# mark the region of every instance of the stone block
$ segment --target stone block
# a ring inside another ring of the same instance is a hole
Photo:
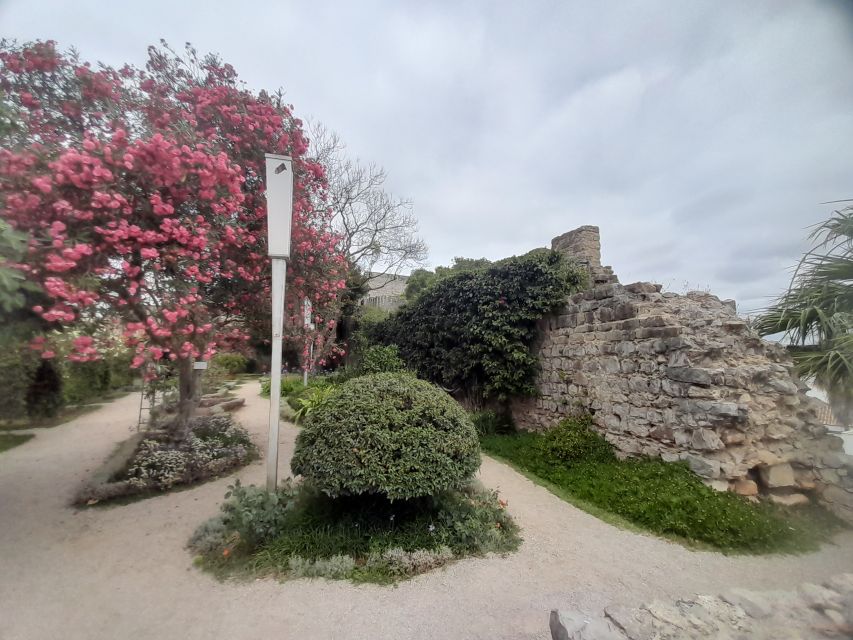
[[[795,486],[795,478],[793,470],[790,464],[785,463],[762,467],[759,470],[762,483],[769,488],[782,488]]]
[[[786,493],[782,494],[770,494],[770,502],[784,506],[792,507],[808,505],[810,501],[808,497],[799,493]]]
[[[671,380],[699,385],[710,385],[712,381],[710,370],[700,368],[683,366],[679,367],[671,366],[666,368],[666,376]]]
[[[599,617],[590,617],[577,612],[569,612],[557,610],[550,611],[549,624],[552,640],[625,640],[626,636],[610,621]]]
[[[697,429],[693,431],[691,438],[691,447],[698,450],[717,450],[724,449],[725,446],[720,438],[713,430],[707,429]]]
[[[747,496],[753,496],[758,495],[758,486],[756,482],[750,479],[744,478],[733,481],[731,488],[734,492],[740,495]]]

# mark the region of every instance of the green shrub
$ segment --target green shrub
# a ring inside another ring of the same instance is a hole
[[[301,376],[292,375],[283,375],[281,379],[281,397],[287,397],[304,389]],[[261,379],[261,397],[270,397],[271,381],[269,377],[265,377]],[[309,386],[311,385],[313,379],[309,379]]]
[[[383,494],[392,499],[403,499],[432,494],[442,490],[462,487],[471,477],[480,465],[479,448],[476,432],[466,413],[450,396],[433,385],[407,374],[381,373],[352,379],[342,385],[308,417],[298,437],[291,465],[295,474],[301,474],[329,496],[369,493]]]
[[[396,345],[383,346],[379,345],[375,345],[366,349],[361,358],[358,369],[360,374],[365,375],[377,373],[402,371],[406,366],[400,357]]]
[[[248,361],[246,357],[240,354],[232,353],[218,353],[212,357],[211,362],[225,371],[230,375],[236,375],[246,372]]]
[[[566,418],[555,427],[544,433],[537,441],[544,454],[565,463],[594,462],[610,462],[616,460],[612,445],[601,435],[592,429],[592,418],[588,413],[579,416]]]
[[[17,420],[27,417],[27,393],[36,372],[42,363],[38,354],[27,346],[26,335],[11,329],[5,330],[0,327],[0,387],[3,391],[2,396],[3,400],[0,404],[0,420]]]
[[[269,492],[253,485],[243,486],[238,479],[234,485],[230,486],[225,496],[226,500],[222,507],[224,525],[238,534],[241,541],[250,548],[254,548],[273,538],[283,530],[287,514],[293,503],[294,490],[292,485],[287,479],[281,484],[276,492]]]
[[[37,369],[25,394],[26,412],[29,418],[47,418],[56,416],[65,404],[62,389],[62,379],[53,361],[49,360],[42,360]]]
[[[331,385],[316,387],[307,387],[307,394],[301,395],[298,399],[299,407],[296,411],[294,416],[295,420],[300,421],[314,412],[325,403],[334,391],[335,387]]]
[[[479,436],[511,433],[515,431],[515,427],[511,416],[507,411],[483,410],[481,411],[471,412],[470,416],[477,432]]]
[[[582,270],[564,260],[559,253],[548,250],[537,250],[520,257],[513,257],[485,267],[453,274],[439,280],[389,318],[372,329],[370,337],[373,342],[397,345],[405,364],[420,376],[475,402],[486,398],[503,401],[513,396],[534,394],[538,363],[530,348],[537,334],[539,320],[565,302],[568,295],[584,285]]]
[[[65,401],[69,404],[83,404],[102,396],[112,388],[112,370],[109,363],[105,359],[88,362],[68,362],[63,365],[63,390]]]

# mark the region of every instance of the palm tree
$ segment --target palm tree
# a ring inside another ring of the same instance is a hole
[[[853,421],[853,205],[837,211],[826,221],[816,227],[809,237],[815,245],[803,257],[796,268],[789,288],[758,320],[756,326],[762,336],[783,333],[800,375],[826,391],[835,416],[848,427]]]

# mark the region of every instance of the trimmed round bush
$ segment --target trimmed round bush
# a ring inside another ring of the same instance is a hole
[[[464,486],[480,466],[479,442],[474,426],[465,411],[446,393],[434,385],[403,373],[380,373],[351,379],[343,384],[309,415],[298,437],[291,465],[294,473],[301,475],[330,497],[370,493],[381,494],[392,500],[414,498]]]

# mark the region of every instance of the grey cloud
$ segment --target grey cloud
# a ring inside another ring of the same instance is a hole
[[[547,244],[551,237],[584,223],[601,226],[604,258],[624,280],[658,279],[678,289],[684,281],[757,308],[786,287],[790,267],[804,250],[807,227],[830,214],[821,201],[853,196],[853,110],[853,75],[846,73],[853,50],[853,10],[839,2],[759,0],[747,3],[734,0],[516,3],[271,2],[240,10],[232,3],[76,3],[7,1],[0,5],[4,33],[17,38],[51,37],[79,48],[85,56],[115,64],[144,60],[145,46],[163,37],[178,46],[189,39],[201,50],[219,51],[253,87],[284,87],[298,113],[319,119],[342,134],[351,153],[386,166],[392,191],[413,199],[435,265],[459,255],[497,258]]]

